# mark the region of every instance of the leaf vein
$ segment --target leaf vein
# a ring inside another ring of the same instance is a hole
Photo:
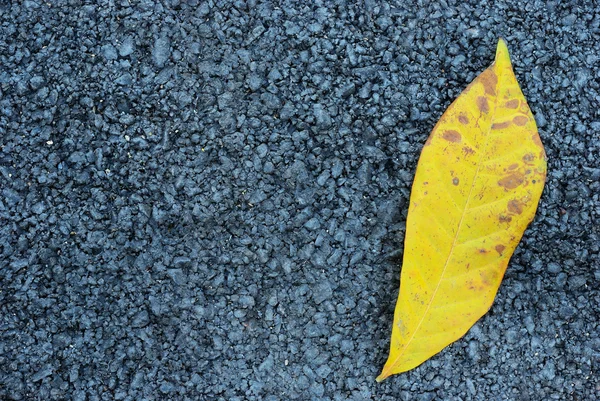
[[[509,194],[509,195],[498,199],[493,201],[488,202],[472,207],[467,208],[467,211],[471,211],[480,209],[482,208],[491,207],[491,206],[506,200],[512,197],[514,197],[514,194]]]
[[[487,160],[484,163],[485,166],[488,166],[493,163],[497,162],[497,161],[506,159],[510,157],[512,157],[516,154],[523,151],[523,149],[527,149],[526,148],[525,146],[520,146],[522,147],[519,147],[515,150],[511,152],[495,158]]]
[[[495,260],[484,265],[473,269],[470,269],[466,272],[450,276],[451,277],[445,277],[441,280],[446,281],[456,280],[458,278],[470,275],[477,272],[488,269],[489,267],[494,265],[498,263],[498,260]]]
[[[451,303],[453,304],[443,303],[439,305],[436,305],[431,308],[431,311],[434,311],[442,309],[446,309],[453,306],[466,304],[471,303],[475,301],[479,301],[479,297],[475,296],[462,301]]]
[[[484,238],[488,238],[498,233],[507,231],[503,228],[498,230],[497,230],[485,235],[472,238],[469,239],[465,241],[457,243],[456,245],[459,246],[463,246],[470,243],[480,240]]]
[[[430,205],[425,204],[425,207],[437,224],[442,230],[449,238],[453,238],[455,234],[448,231],[444,225],[438,220],[437,215],[429,206]]]

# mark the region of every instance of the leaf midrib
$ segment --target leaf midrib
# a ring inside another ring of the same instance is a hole
[[[390,366],[394,366],[403,355],[408,348],[423,322],[429,311],[445,275],[448,264],[456,247],[458,237],[461,230],[463,221],[467,211],[469,210],[468,206],[471,200],[473,189],[482,165],[482,160],[487,150],[490,134],[497,108],[499,95],[498,90],[501,82],[502,74],[499,74],[497,83],[495,89],[496,96],[494,100],[494,106],[488,129],[485,138],[485,143],[479,158],[477,165],[477,169],[474,175],[468,197],[461,215],[458,227],[448,256],[436,287],[419,322],[415,328],[410,338],[406,343],[402,351],[394,360]],[[497,62],[495,61],[489,68],[494,68]]]

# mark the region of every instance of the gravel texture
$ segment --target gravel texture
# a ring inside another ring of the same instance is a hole
[[[600,9],[595,1],[314,1],[93,0],[0,1],[0,400],[234,400],[454,400],[598,400],[600,392],[600,115]],[[517,76],[538,122],[549,160],[548,180],[536,218],[515,253],[492,310],[459,341],[413,371],[377,384],[374,380],[386,358],[401,265],[401,249],[411,181],[423,142],[446,107],[478,73],[492,63],[498,36],[507,38]]]

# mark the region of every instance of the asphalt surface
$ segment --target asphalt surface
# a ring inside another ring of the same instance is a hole
[[[34,1],[0,0],[0,400],[385,400],[598,400],[600,392],[600,115],[600,8],[595,1],[548,2],[466,1],[282,1]],[[506,37],[518,79],[536,118],[548,156],[548,178],[537,215],[512,259],[492,309],[465,337],[416,369],[378,384],[374,380],[386,359],[401,266],[401,250],[412,175],[426,137],[447,106],[473,78],[492,62],[499,36]]]

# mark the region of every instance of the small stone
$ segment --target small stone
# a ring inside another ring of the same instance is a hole
[[[102,46],[102,53],[104,57],[108,60],[116,60],[118,57],[117,51],[113,45],[109,44]]]
[[[186,281],[186,277],[182,270],[180,269],[170,269],[168,270],[167,271],[167,275],[172,279],[175,284],[180,285],[184,285]]]
[[[263,172],[268,173],[266,174],[271,174],[274,170],[274,166],[272,162],[268,161],[263,166]]]
[[[267,155],[268,151],[268,147],[266,144],[262,144],[258,146],[256,150],[258,155],[260,158],[264,158]]]
[[[179,269],[189,267],[191,264],[191,260],[189,257],[185,256],[178,256],[173,259],[173,265]]]
[[[566,283],[567,281],[567,277],[566,273],[563,272],[559,274],[558,275],[556,279],[556,283],[559,287],[563,287]]]
[[[577,276],[572,276],[568,278],[568,284],[570,288],[575,290],[585,286],[587,280],[586,280],[585,276],[581,275],[575,275]]]
[[[133,40],[131,37],[126,37],[122,42],[119,47],[119,56],[124,57],[128,56],[133,53],[134,49],[134,45]]]
[[[320,223],[318,219],[316,218],[311,218],[311,219],[307,221],[304,225],[304,227],[308,229],[313,231],[318,229],[320,227]]]
[[[165,382],[160,385],[159,390],[163,393],[170,393],[174,391],[175,391],[176,387],[171,383],[167,382]]]
[[[560,265],[558,263],[552,262],[548,264],[547,268],[548,272],[553,273],[555,274],[560,272],[562,270]]]
[[[341,342],[340,349],[343,353],[348,354],[349,354],[354,351],[355,348],[352,340],[342,340]]]
[[[313,108],[314,116],[315,114],[316,122],[318,127],[324,129],[331,127],[332,123],[331,117],[330,116],[328,112],[322,105],[316,104],[315,104]]]
[[[253,297],[249,295],[241,295],[239,299],[239,303],[244,307],[250,308],[254,306],[255,305],[255,301]]]
[[[548,380],[552,380],[555,378],[556,374],[556,370],[554,362],[550,359],[545,365],[543,369],[541,370],[540,375],[544,378]]]
[[[320,304],[331,297],[333,293],[332,289],[328,281],[323,281],[318,283],[313,290],[313,298],[316,303]]]
[[[335,160],[334,158],[333,164],[331,170],[331,174],[334,178],[338,178],[341,174],[343,170],[344,165],[342,161],[340,159],[336,158]]]
[[[145,310],[141,310],[143,311],[138,312],[133,318],[131,323],[132,327],[137,328],[142,328],[149,324],[149,315],[147,311]]]
[[[154,63],[157,67],[162,68],[170,57],[171,50],[170,45],[170,40],[166,37],[161,37],[155,41],[152,51],[152,59]]]
[[[251,74],[247,77],[246,81],[249,87],[252,91],[257,91],[262,85],[263,84],[263,80],[259,75],[255,74]]]
[[[35,76],[31,78],[29,82],[30,85],[33,90],[37,90],[43,86],[44,82],[44,78],[41,76]]]
[[[34,382],[35,382],[39,381],[53,374],[54,369],[52,365],[48,364],[46,364],[30,378]]]

